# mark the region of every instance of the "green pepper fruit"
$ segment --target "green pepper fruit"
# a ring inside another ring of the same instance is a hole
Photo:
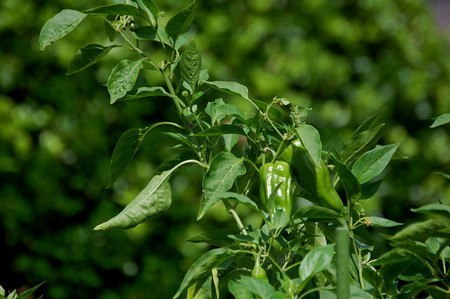
[[[260,265],[258,266],[255,265],[251,272],[251,275],[253,278],[262,279],[267,281],[268,279],[266,273],[266,272]]]
[[[300,186],[311,195],[310,200],[322,206],[330,208],[340,213],[344,207],[341,199],[334,188],[332,184],[328,169],[323,161],[319,165],[314,161],[299,140],[295,140],[285,149],[281,155],[282,159],[291,165],[295,176]]]
[[[260,185],[260,196],[264,209],[270,214],[271,218],[280,210],[289,220],[291,218],[293,197],[292,187],[292,173],[290,165],[283,161],[278,161],[274,163],[267,163],[262,166],[259,171]]]

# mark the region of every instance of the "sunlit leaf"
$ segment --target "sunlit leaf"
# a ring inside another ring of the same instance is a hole
[[[145,188],[136,196],[134,200],[130,203],[117,215],[111,219],[95,227],[94,230],[105,230],[111,228],[131,228],[151,218],[153,218],[163,213],[170,207],[172,198],[171,197],[171,188],[168,179],[174,169],[167,171],[153,177]]]
[[[376,148],[363,154],[355,163],[352,168],[352,173],[356,176],[358,180],[361,184],[365,183],[369,181],[382,172],[389,162],[400,144],[395,144],[376,147]]]
[[[321,154],[322,148],[322,144],[320,139],[320,135],[316,128],[308,124],[304,124],[296,128],[296,133],[305,148],[315,163],[317,165],[321,165],[322,161]]]
[[[132,90],[135,84],[139,74],[139,72],[143,67],[142,60],[133,61],[127,60],[123,60],[114,67],[108,79],[107,84],[108,91],[110,95],[110,103],[113,104],[119,99],[125,96],[128,91]]]
[[[243,159],[235,157],[233,154],[226,152],[221,152],[211,160],[210,166],[209,170],[205,174],[203,180],[203,190],[204,192],[198,216],[198,220],[203,217],[207,210],[221,199],[219,195],[224,192],[228,191],[233,185],[236,178],[246,173],[246,170],[243,164]]]
[[[330,244],[330,245],[314,247],[313,249],[306,254],[301,263],[299,269],[299,275],[303,282],[306,282],[315,275],[326,269],[331,263],[333,259],[334,253],[334,244]]]
[[[430,128],[434,128],[445,124],[450,123],[450,113],[445,113],[445,114],[438,116],[430,127]]]
[[[260,298],[282,299],[286,299],[286,295],[278,291],[276,291],[274,287],[267,281],[263,279],[260,279],[247,276],[242,276],[237,282],[241,284],[241,286]]]
[[[39,39],[40,49],[43,50],[49,45],[55,41],[63,37],[75,29],[87,15],[75,10],[65,9],[60,12],[46,22],[42,28],[40,34]]]
[[[208,81],[203,84],[205,84],[213,88],[223,92],[239,96],[245,99],[249,99],[248,94],[248,88],[245,86],[241,84],[235,82],[221,81]]]
[[[403,225],[403,223],[396,222],[391,220],[380,217],[370,216],[364,218],[364,222],[367,226],[382,227],[393,227]]]

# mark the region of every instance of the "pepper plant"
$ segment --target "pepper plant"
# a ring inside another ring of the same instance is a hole
[[[130,229],[169,210],[172,201],[170,177],[177,170],[188,165],[195,165],[203,170],[202,190],[197,219],[203,218],[213,206],[222,203],[236,225],[236,231],[230,234],[207,230],[189,241],[210,244],[210,250],[203,254],[189,269],[173,298],[228,298],[230,294],[237,298],[384,298],[436,293],[449,294],[449,232],[450,210],[446,205],[438,203],[423,207],[416,212],[440,216],[405,228],[387,239],[391,241],[395,248],[380,257],[373,257],[375,240],[371,233],[373,227],[395,227],[403,224],[385,218],[365,215],[364,205],[377,191],[381,183],[380,176],[398,148],[399,144],[377,145],[383,125],[379,121],[380,112],[366,120],[340,148],[324,150],[319,131],[307,121],[308,108],[299,106],[284,98],[254,100],[245,86],[240,83],[210,79],[194,40],[186,37],[194,18],[197,5],[195,1],[168,19],[153,0],[125,0],[83,11],[64,9],[44,24],[39,39],[41,50],[73,31],[86,18],[97,16],[103,21],[110,42],[106,44],[91,43],[81,47],[69,65],[68,74],[77,73],[96,63],[116,48],[129,49],[129,58],[118,62],[112,70],[106,83],[111,103],[139,99],[164,98],[175,107],[179,122],[163,121],[125,131],[118,140],[111,157],[111,185],[121,175],[153,128],[164,127],[163,133],[173,139],[176,155],[167,158],[143,190],[119,214],[96,226],[95,230],[118,228]],[[251,226],[239,215],[238,208],[245,205],[259,217],[259,225]],[[225,100],[228,94],[252,107],[245,111]],[[146,79],[149,73],[160,76],[165,85],[152,86]]]

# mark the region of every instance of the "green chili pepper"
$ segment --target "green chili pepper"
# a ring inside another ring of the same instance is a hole
[[[268,281],[267,274],[266,276],[266,272],[264,269],[261,265],[260,261],[261,255],[261,251],[256,255],[255,259],[255,263],[254,267],[251,272],[251,276],[254,278],[262,279]]]
[[[292,211],[292,198],[293,194],[292,189],[292,172],[289,164],[283,161],[278,161],[274,163],[267,163],[262,166],[259,171],[260,183],[260,194],[262,203],[265,210],[273,217],[277,211],[281,211],[290,219]]]
[[[330,208],[336,211],[341,212],[343,208],[343,204],[341,199],[334,188],[332,184],[328,169],[323,161],[319,165],[314,161],[298,139],[296,140],[284,150],[281,156],[282,159],[291,165],[295,176],[300,186],[311,195],[310,200],[322,206]]]

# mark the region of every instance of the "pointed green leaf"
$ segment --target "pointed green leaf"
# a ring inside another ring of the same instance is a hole
[[[49,45],[55,41],[63,37],[75,29],[87,15],[78,11],[67,9],[60,12],[46,22],[42,28],[39,37],[40,49],[43,50]]]
[[[188,240],[189,242],[196,243],[204,243],[220,247],[226,247],[231,245],[235,242],[229,238],[228,235],[231,234],[227,231],[223,230],[217,230],[215,231],[207,231],[200,234],[189,239]]]
[[[236,144],[238,143],[240,136],[239,134],[225,134],[221,137],[223,138],[225,147],[228,152],[232,152],[231,151]]]
[[[367,129],[367,130],[358,133],[357,134],[358,130],[356,131],[350,140],[346,143],[341,151],[340,156],[347,163],[345,163],[348,167],[352,165],[356,159],[357,159],[366,151],[374,146],[377,142],[381,135],[381,128],[385,125],[383,124],[376,127]]]
[[[370,130],[379,126],[377,124],[379,118],[381,115],[385,110],[385,108],[384,108],[374,114],[367,119],[357,128],[353,134],[353,136],[356,136],[361,133],[365,131]]]
[[[43,282],[39,284],[21,293],[17,298],[18,299],[26,299],[32,295],[39,287],[45,283],[46,282]]]
[[[161,87],[147,87],[143,86],[145,87],[139,87],[136,92],[135,94],[128,94],[121,99],[120,99],[116,101],[124,101],[137,99],[149,97],[170,97],[172,96]]]
[[[322,150],[322,144],[320,139],[320,135],[316,128],[308,124],[304,124],[297,128],[296,129],[296,133],[305,148],[317,166],[322,164],[321,152]]]
[[[92,43],[80,48],[79,52],[73,58],[66,73],[68,75],[70,75],[81,71],[91,66],[96,63],[109,52],[113,48],[118,46],[114,45],[105,47],[99,44]]]
[[[306,254],[301,263],[299,269],[299,275],[302,280],[302,285],[315,275],[326,269],[331,263],[333,259],[334,253],[334,248],[335,244],[330,244],[330,245],[314,247],[313,249]]]
[[[348,198],[352,198],[354,195],[356,199],[360,197],[359,196],[361,191],[361,187],[358,181],[358,180],[348,168],[335,157],[335,155],[331,155],[335,168],[337,172],[348,197]]]
[[[368,226],[379,227],[393,227],[403,225],[403,223],[396,222],[391,220],[380,217],[372,216],[367,216],[369,217],[365,217],[364,223]]]
[[[154,1],[150,0],[132,0],[138,3],[139,9],[145,12],[149,18],[150,21],[153,27],[156,27],[157,23],[157,19],[160,11],[159,8]]]
[[[413,260],[415,258],[414,255],[406,250],[399,248],[395,248],[385,253],[377,259],[372,262],[371,264],[375,266],[380,266],[390,264],[394,264],[402,262],[407,261]]]
[[[432,203],[434,204],[429,204],[418,208],[412,209],[411,209],[413,212],[434,215],[440,215],[445,217],[450,218],[450,208],[448,205],[436,203]]]
[[[135,16],[139,16],[139,13],[136,7],[131,5],[123,4],[110,4],[112,5],[108,5],[97,7],[90,9],[86,10],[85,12],[89,14],[98,14],[117,15],[124,15]]]
[[[115,182],[125,169],[134,156],[138,150],[143,140],[145,135],[143,129],[139,128],[133,128],[126,131],[121,135],[116,144],[112,154],[110,166],[110,185]]]
[[[105,230],[111,228],[131,228],[149,219],[157,216],[166,211],[170,207],[171,201],[171,188],[168,179],[174,169],[167,171],[153,177],[145,188],[138,194],[134,200],[130,203],[117,215],[111,219],[95,227],[94,230]]]
[[[110,103],[113,104],[119,99],[125,96],[127,92],[131,90],[134,86],[138,77],[140,71],[143,67],[142,60],[132,61],[127,60],[123,60],[114,67],[108,79],[107,85],[108,91],[110,95]]]
[[[180,67],[180,71],[182,79],[190,85],[191,89],[194,93],[198,83],[201,67],[201,55],[197,49],[194,40],[188,44],[188,45],[182,55],[179,63]]]
[[[178,36],[189,30],[190,26],[194,19],[196,10],[196,3],[194,0],[191,4],[176,14],[168,21],[165,29],[169,36],[170,36],[176,40]]]
[[[435,120],[431,126],[430,127],[430,128],[434,128],[445,124],[450,123],[450,113],[446,113],[446,114],[441,115],[435,119]]]
[[[259,209],[255,202],[248,197],[244,195],[238,193],[232,192],[221,192],[216,195],[217,197],[225,199],[233,199],[239,202],[240,203],[247,205],[253,208],[258,211],[259,211]]]
[[[411,224],[407,226],[388,239],[394,242],[415,241],[424,241],[430,237],[450,237],[450,221],[447,219],[435,218],[437,219],[431,219],[424,221]]]
[[[227,248],[217,248],[209,251],[200,257],[190,268],[187,272],[176,293],[173,298],[175,299],[180,297],[183,292],[198,280],[205,276],[210,275],[211,270],[219,265],[227,259],[233,256],[233,254],[231,250]]]
[[[180,128],[178,124],[170,122],[159,122],[145,128],[133,128],[126,131],[122,134],[116,144],[112,154],[110,165],[110,185],[116,181],[119,176],[123,173],[127,166],[139,149],[147,133],[153,129],[162,125],[168,125]]]
[[[369,181],[382,172],[389,162],[400,144],[396,144],[376,147],[376,148],[363,154],[355,163],[352,168],[352,172],[358,179],[361,184],[365,183]]]
[[[235,157],[233,154],[226,152],[221,152],[212,159],[211,161],[209,170],[205,174],[203,180],[203,187],[204,193],[197,219],[201,219],[209,208],[220,200],[220,194],[229,190],[233,185],[235,180],[246,172],[245,166],[243,164],[243,159]]]
[[[249,100],[248,89],[246,86],[235,82],[221,81],[208,81],[204,83],[208,86],[220,91],[223,92],[239,96],[243,98]]]

